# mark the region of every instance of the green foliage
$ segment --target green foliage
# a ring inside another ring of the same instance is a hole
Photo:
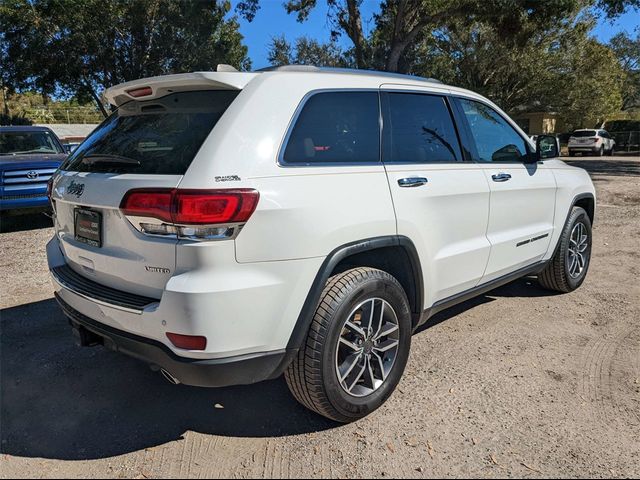
[[[231,6],[228,1],[202,0],[138,0],[131,2],[116,0],[3,0],[0,4],[0,57],[3,85],[15,89],[33,88],[46,94],[59,93],[78,96],[80,100],[92,99],[98,101],[97,91],[122,82],[150,76],[198,70],[213,70],[218,63],[229,63],[240,69],[251,68],[235,17],[225,18]]]
[[[610,41],[609,46],[616,56],[620,64],[623,71],[622,102],[622,110],[640,110],[640,32],[639,30],[634,38],[627,33],[620,33],[614,36]]]
[[[23,115],[8,115],[0,112],[0,125],[32,125],[33,121],[29,118],[28,118]]]
[[[334,42],[324,43],[320,43],[315,40],[305,37],[298,38],[295,43],[295,47],[292,47],[286,40],[284,36],[279,36],[272,39],[269,50],[268,57],[269,62],[274,66],[291,64],[308,65],[313,65],[323,67],[348,67],[352,66],[348,57]]]

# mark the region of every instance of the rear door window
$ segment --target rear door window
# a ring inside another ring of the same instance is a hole
[[[379,162],[379,104],[377,92],[344,91],[346,92],[326,92],[316,93],[307,100],[298,116],[289,136],[282,159],[283,163],[309,165],[333,163],[344,164],[375,163]]]
[[[239,93],[238,91],[195,91],[174,93],[154,100],[129,102],[123,105],[97,128],[70,156],[61,168],[68,171],[87,172],[180,175],[185,173],[203,143],[220,118]]]
[[[383,159],[385,163],[424,163],[455,162],[462,161],[462,156],[454,124],[444,97],[424,94],[402,93],[383,93],[384,126],[383,131]]]

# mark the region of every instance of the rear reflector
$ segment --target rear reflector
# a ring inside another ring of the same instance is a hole
[[[207,341],[206,337],[202,336],[196,336],[184,335],[173,333],[166,333],[167,337],[175,347],[182,349],[189,350],[206,350]]]
[[[129,90],[125,92],[132,97],[137,98],[145,96],[150,96],[153,92],[151,87],[143,87],[135,89]]]
[[[255,210],[259,199],[259,193],[252,189],[209,190],[167,189],[134,189],[125,194],[120,207],[125,215],[132,216],[156,218],[164,222],[179,225],[208,225],[238,223],[246,222]]]

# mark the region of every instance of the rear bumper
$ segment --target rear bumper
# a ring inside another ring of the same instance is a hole
[[[73,328],[86,330],[100,338],[100,343],[107,348],[143,361],[153,368],[165,370],[182,384],[201,387],[220,387],[251,384],[270,379],[276,378],[281,375],[296,351],[280,351],[243,355],[234,357],[214,359],[195,359],[180,357],[176,355],[162,343],[113,328],[89,318],[76,310],[68,304],[56,293],[55,297],[66,316],[68,317]]]

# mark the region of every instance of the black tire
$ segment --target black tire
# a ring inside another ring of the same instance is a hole
[[[569,156],[571,157],[575,157],[576,153],[576,152],[569,150]]]
[[[334,421],[346,423],[363,418],[381,406],[392,394],[401,378],[409,355],[412,330],[411,311],[405,292],[397,280],[385,271],[361,267],[352,269],[331,277],[326,284],[312,322],[305,344],[285,373],[285,379],[294,397],[307,408]],[[358,306],[369,299],[382,299],[393,308],[398,327],[396,335],[398,342],[394,363],[379,387],[367,396],[352,396],[341,384],[337,371],[339,341],[346,328],[345,323]]]
[[[554,255],[543,271],[538,276],[538,280],[542,287],[551,290],[567,293],[577,289],[583,282],[587,274],[590,262],[592,242],[592,235],[591,222],[589,217],[585,210],[580,207],[573,207],[562,233]],[[584,257],[584,265],[581,271],[577,275],[570,273],[570,268],[572,267],[570,250],[572,246],[571,236],[579,222],[584,226],[584,231],[587,236],[585,249],[583,253]]]
[[[605,151],[604,146],[603,144],[599,149],[597,153],[598,156],[600,157],[604,156]]]

